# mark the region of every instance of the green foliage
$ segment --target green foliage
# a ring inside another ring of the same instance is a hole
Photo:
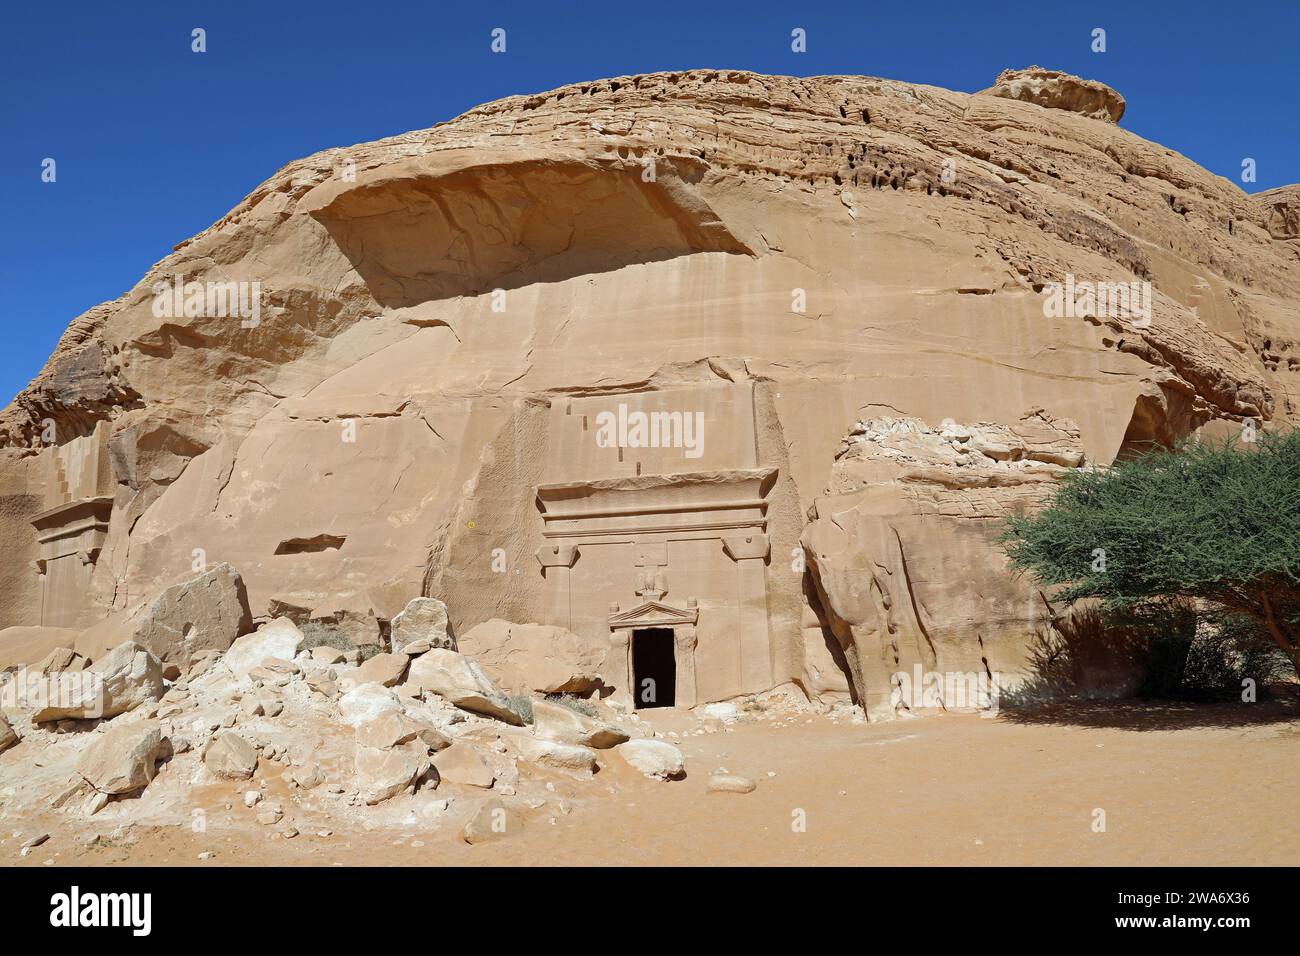
[[[1245,678],[1254,681],[1258,698],[1266,696],[1269,685],[1288,680],[1292,673],[1288,660],[1257,621],[1246,615],[1229,613],[1210,616],[1203,620],[1196,636],[1189,648],[1182,676],[1181,696],[1197,700],[1240,699]]]
[[[1198,614],[1194,603],[1190,599],[1162,598],[1121,608],[1101,611],[1101,624],[1110,633],[1118,632],[1128,636],[1130,648],[1136,643],[1141,645],[1141,681],[1137,690],[1137,697],[1175,699],[1186,696],[1184,682],[1185,665],[1197,632]]]
[[[534,721],[533,706],[531,697],[527,694],[521,694],[517,695],[507,695],[511,708],[520,715],[526,724],[532,724]]]
[[[545,699],[566,707],[581,715],[594,718],[598,716],[596,708],[588,701],[563,693],[547,694]]]
[[[1255,443],[1185,443],[1176,452],[1161,450],[1107,469],[1076,471],[1066,475],[1048,507],[1035,514],[1011,519],[1001,540],[1015,568],[1032,573],[1041,584],[1059,588],[1057,596],[1066,601],[1097,597],[1107,613],[1168,613],[1161,602],[1174,598],[1200,599],[1213,605],[1215,613],[1245,616],[1294,662],[1300,621],[1300,430],[1286,433],[1260,433]]]
[[[311,621],[301,625],[300,629],[304,636],[303,649],[310,649],[320,646],[327,646],[341,651],[345,653],[356,649],[354,644],[335,628],[326,626],[316,621]]]
[[[1161,450],[1105,470],[1079,470],[1066,475],[1050,507],[1032,516],[1012,519],[1004,539],[1013,562],[1049,584],[1069,584],[1064,599],[1094,596],[1116,606],[1162,595],[1237,588],[1249,590],[1268,580],[1300,587],[1300,431],[1283,435],[1262,433],[1253,451],[1230,444],[1188,443],[1175,452]],[[1104,569],[1096,570],[1098,548],[1104,551]]]

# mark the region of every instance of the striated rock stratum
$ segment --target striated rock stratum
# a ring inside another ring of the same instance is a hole
[[[1031,645],[1052,620],[1050,598],[1010,575],[993,540],[1006,513],[1040,503],[1059,474],[1198,433],[1293,421],[1300,374],[1300,232],[1296,186],[1252,196],[1180,155],[1117,127],[1125,101],[1105,85],[1034,67],[1007,73],[981,95],[858,76],[791,78],[712,70],[608,79],[490,103],[431,129],[317,154],[284,167],[211,228],[180,245],[122,297],[75,318],[43,371],[0,415],[0,625],[15,626],[34,662],[78,632],[77,651],[96,658],[114,640],[147,633],[186,647],[158,657],[183,664],[192,650],[223,649],[212,614],[170,609],[203,569],[229,564],[254,622],[284,617],[311,632],[378,646],[410,599],[426,594],[447,602],[451,635],[491,621],[534,622],[606,650],[598,677],[616,700],[697,705],[796,682],[812,696],[854,695],[875,717],[892,714],[891,675],[914,668],[1029,678]],[[1122,287],[1103,308],[1077,291]]]

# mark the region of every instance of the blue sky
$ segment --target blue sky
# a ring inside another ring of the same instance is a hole
[[[989,86],[1001,69],[1036,63],[1108,82],[1129,100],[1122,126],[1187,155],[1213,172],[1238,181],[1244,156],[1257,160],[1256,191],[1300,180],[1300,130],[1295,99],[1300,5],[1293,0],[1222,3],[1051,2],[854,4],[805,2],[583,3],[478,3],[237,0],[104,3],[10,0],[0,7],[0,253],[4,346],[0,351],[0,405],[38,372],[67,324],[85,309],[121,294],[177,243],[210,225],[281,165],[314,151],[427,127],[493,98],[613,75],[687,68],[740,68],[779,74],[867,74],[972,91]],[[207,53],[192,54],[190,35],[195,26],[207,30]],[[507,53],[490,53],[490,30],[507,29]],[[57,161],[57,183],[41,182],[41,162],[48,156]],[[791,52],[790,30],[807,30],[808,52]],[[1106,29],[1107,52],[1091,52],[1091,31]]]

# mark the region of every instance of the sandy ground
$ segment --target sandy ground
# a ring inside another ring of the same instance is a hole
[[[1074,705],[1027,716],[940,716],[869,726],[800,715],[782,724],[736,724],[726,731],[682,740],[689,776],[678,782],[651,782],[615,761],[581,790],[557,774],[555,802],[510,820],[509,834],[494,842],[469,847],[451,825],[342,830],[320,837],[307,821],[291,840],[245,827],[212,827],[201,835],[180,827],[133,827],[127,836],[86,846],[94,827],[54,815],[31,822],[53,836],[24,859],[10,831],[0,841],[0,863],[7,865],[466,865],[608,864],[653,865],[789,864],[950,865],[1235,865],[1300,863],[1300,831],[1291,817],[1300,784],[1300,707],[1275,703],[1235,706]],[[753,777],[759,786],[750,794],[707,793],[706,779],[719,768]],[[697,726],[686,714],[658,713],[653,723],[663,732]],[[567,814],[555,809],[568,787],[588,794]],[[1094,830],[1097,809],[1105,812],[1104,833]]]

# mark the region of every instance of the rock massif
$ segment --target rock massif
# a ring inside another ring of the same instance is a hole
[[[284,167],[208,230],[182,243],[126,294],[75,319],[42,373],[0,415],[0,624],[85,631],[75,648],[93,659],[107,648],[104,619],[178,670],[277,616],[346,649],[357,627],[376,648],[413,597],[442,597],[452,610],[439,635],[463,635],[493,619],[539,623],[612,648],[600,676],[584,658],[572,676],[631,692],[638,628],[676,628],[677,693],[706,701],[794,681],[814,696],[852,695],[883,715],[897,667],[1024,673],[1028,639],[1050,619],[1044,600],[1008,576],[992,537],[1002,515],[1040,500],[1056,474],[1196,433],[1291,421],[1300,369],[1300,233],[1295,186],[1252,196],[1179,155],[1117,127],[1125,101],[1104,85],[1032,67],[977,95],[860,76],[792,78],[713,70],[614,78],[491,103],[434,128],[312,156]],[[700,422],[691,441],[597,444],[603,418],[626,406]],[[1053,308],[1053,289],[1122,283],[1146,309]],[[221,608],[195,609],[179,577],[223,564],[206,587],[230,591]],[[762,632],[762,638],[731,655],[727,639]]]
[[[983,93],[1034,103],[1043,107],[1061,109],[1117,124],[1122,118],[1126,105],[1124,98],[1116,91],[1104,84],[1036,66],[1021,70],[1006,70],[1001,73],[994,85]]]

